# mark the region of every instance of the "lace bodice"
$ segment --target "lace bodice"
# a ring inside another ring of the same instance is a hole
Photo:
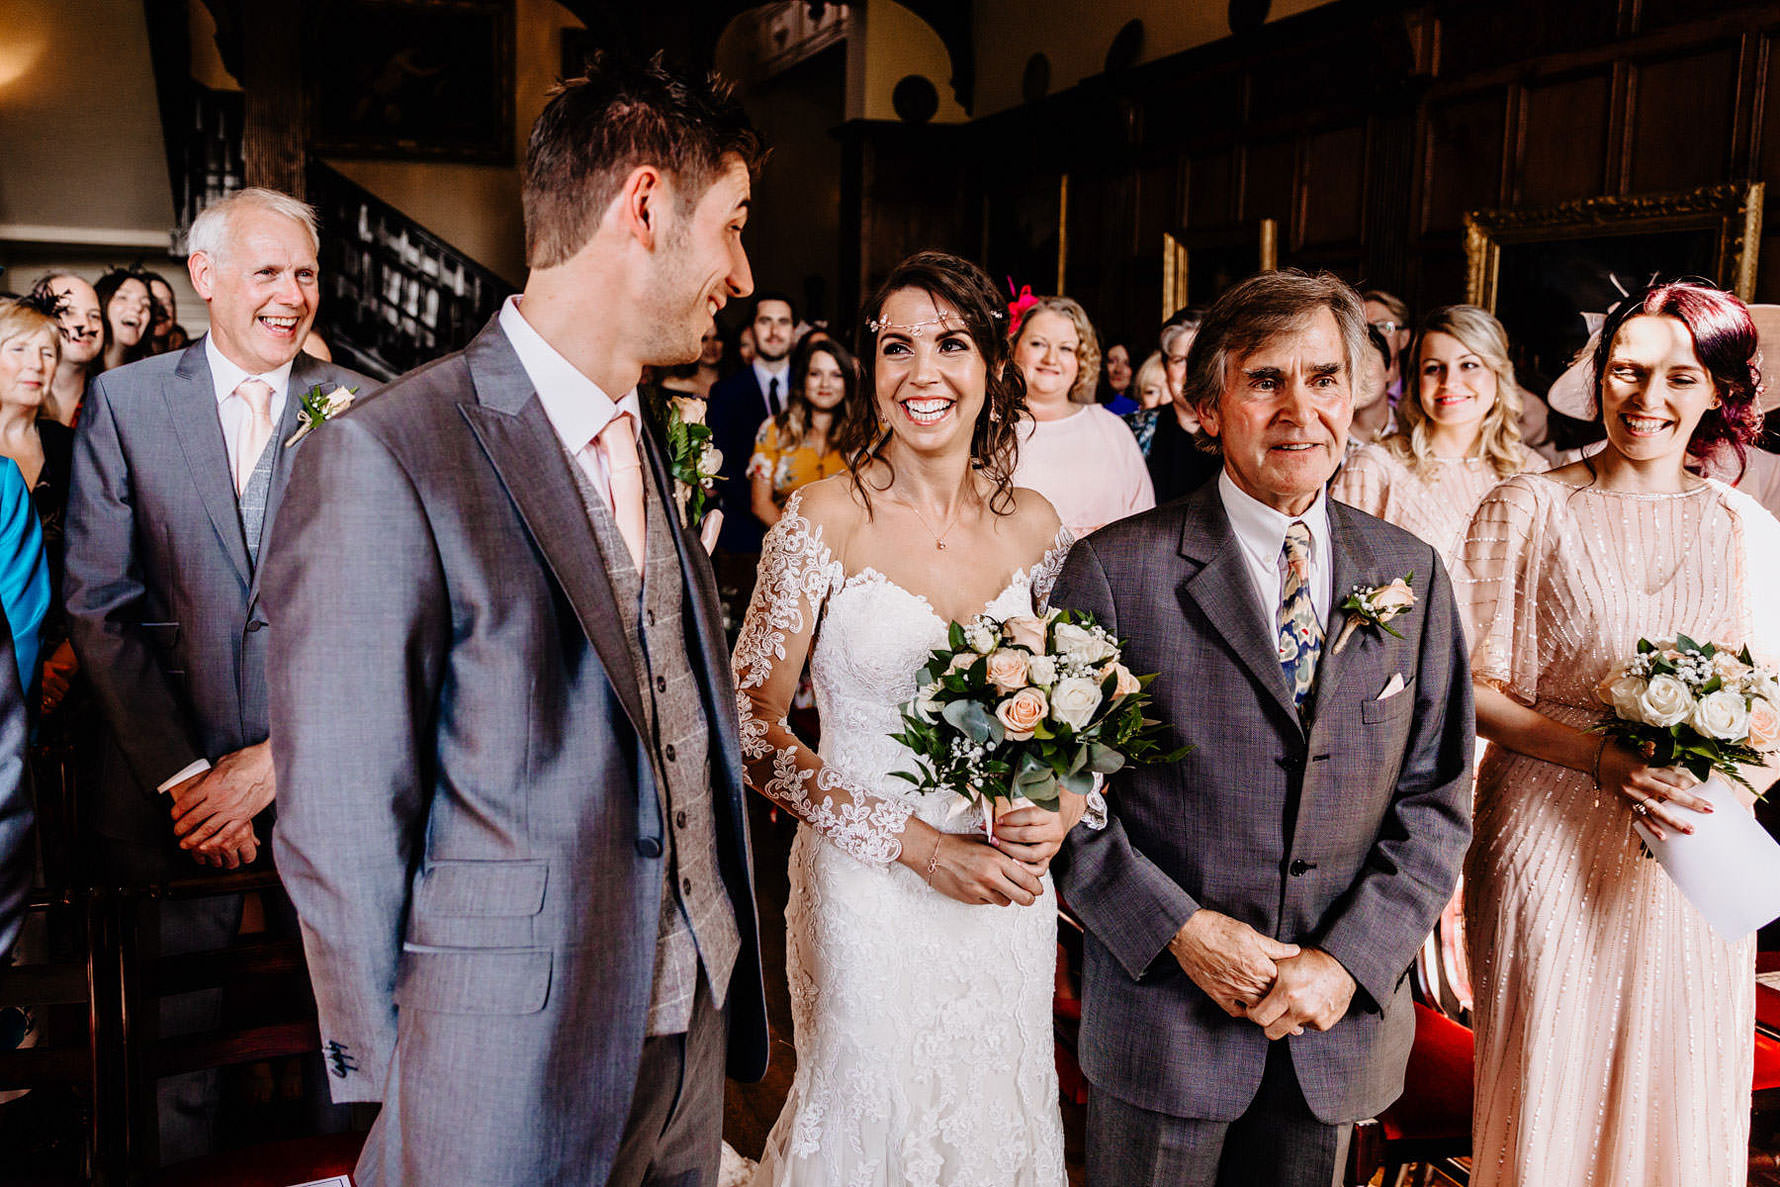
[[[869,863],[888,864],[899,856],[901,831],[911,813],[946,831],[961,831],[962,801],[917,792],[890,772],[913,769],[911,754],[891,737],[902,729],[899,707],[914,696],[916,674],[930,651],[945,644],[948,626],[924,596],[904,589],[873,568],[849,576],[824,543],[822,530],[801,515],[801,497],[795,493],[764,540],[758,582],[734,651],[743,755],[750,784],[849,854]],[[1017,571],[981,612],[1001,617],[1042,609],[1072,539],[1064,528],[1039,563]],[[790,730],[785,714],[807,657],[824,734],[819,752],[814,752]]]

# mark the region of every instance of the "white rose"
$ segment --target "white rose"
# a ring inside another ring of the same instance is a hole
[[[1725,741],[1741,740],[1748,730],[1749,716],[1748,705],[1741,694],[1723,688],[1701,698],[1690,715],[1689,722],[1693,727],[1706,736]]]
[[[1029,663],[1028,674],[1035,685],[1049,686],[1055,683],[1057,676],[1055,660],[1051,656],[1045,655],[1033,656]]]
[[[1646,682],[1637,676],[1624,674],[1605,682],[1597,689],[1600,699],[1611,706],[1620,718],[1633,721],[1642,720],[1638,702],[1646,687]]]
[[[324,403],[324,417],[331,418],[349,409],[352,405],[355,397],[351,391],[344,387],[336,387],[327,397]]]
[[[925,721],[931,723],[937,720],[942,706],[934,699],[943,688],[938,681],[920,687],[916,695],[915,712]]]
[[[1053,719],[1078,731],[1086,727],[1092,719],[1102,700],[1101,692],[1094,681],[1079,676],[1059,681],[1052,691],[1050,700]]]
[[[1068,663],[1095,664],[1105,657],[1106,644],[1091,631],[1078,625],[1060,622],[1054,629],[1053,642],[1057,651]]]
[[[973,623],[965,628],[965,637],[968,644],[972,649],[980,654],[987,654],[995,649],[997,640],[995,632],[982,623]]]
[[[1658,675],[1650,680],[1638,700],[1636,719],[1650,725],[1665,728],[1685,720],[1693,707],[1693,700],[1686,685],[1676,677],[1669,675]]]
[[[705,400],[693,397],[683,397],[672,400],[673,407],[682,422],[689,425],[705,423],[707,404]]]
[[[711,446],[698,461],[698,471],[701,476],[708,478],[718,476],[724,460],[721,450]]]

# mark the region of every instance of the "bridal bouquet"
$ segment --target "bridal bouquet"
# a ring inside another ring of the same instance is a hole
[[[917,755],[919,771],[895,773],[925,792],[949,792],[983,805],[990,834],[997,814],[1018,799],[1055,810],[1062,789],[1085,795],[1094,788],[1094,776],[1111,774],[1129,763],[1173,762],[1188,750],[1164,751],[1167,728],[1145,714],[1152,675],[1137,678],[1121,662],[1122,644],[1084,612],[1052,610],[1044,616],[977,617],[968,624],[950,624],[948,646],[932,652],[918,676],[918,692],[901,711],[905,729],[894,737]]]
[[[1780,748],[1780,683],[1774,670],[1755,665],[1746,646],[1739,651],[1679,635],[1673,640],[1639,640],[1637,654],[1616,666],[1597,686],[1597,695],[1617,716],[1595,729],[1636,748],[1653,766],[1681,766],[1702,781],[1714,770],[1749,787],[1737,764],[1756,764]]]

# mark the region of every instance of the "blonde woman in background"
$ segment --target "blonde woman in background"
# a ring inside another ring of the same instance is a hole
[[[1052,503],[1065,524],[1078,539],[1108,522],[1154,507],[1155,498],[1143,455],[1126,423],[1094,401],[1100,365],[1097,337],[1083,307],[1071,298],[1043,297],[1028,309],[1015,334],[1012,357],[1026,379],[1026,413],[1018,424],[1018,467],[1014,475],[1014,484],[1036,490]]]
[[[1506,331],[1492,315],[1475,306],[1455,305],[1434,310],[1425,317],[1407,354],[1406,394],[1396,409],[1397,426],[1380,440],[1355,452],[1331,485],[1331,497],[1408,530],[1435,547],[1450,568],[1476,507],[1497,483],[1522,472],[1543,472],[1548,464],[1520,441],[1523,398],[1509,357]]]
[[[1154,437],[1159,414],[1171,401],[1164,358],[1161,351],[1151,353],[1138,368],[1131,385],[1130,393],[1139,405],[1137,410],[1126,414],[1121,418],[1129,425],[1142,453],[1147,458]]]

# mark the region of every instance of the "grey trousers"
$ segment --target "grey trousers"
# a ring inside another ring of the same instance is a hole
[[[1091,1187],[1341,1187],[1353,1126],[1324,1124],[1312,1114],[1300,1091],[1285,1040],[1271,1043],[1261,1086],[1246,1114],[1231,1122],[1176,1117],[1149,1111],[1123,1101],[1095,1086],[1090,1095],[1087,1140],[1088,1181]]]
[[[721,1160],[728,1015],[713,1004],[701,966],[690,1026],[685,1034],[646,1038],[635,1093],[611,1174],[607,1187],[716,1187]]]

